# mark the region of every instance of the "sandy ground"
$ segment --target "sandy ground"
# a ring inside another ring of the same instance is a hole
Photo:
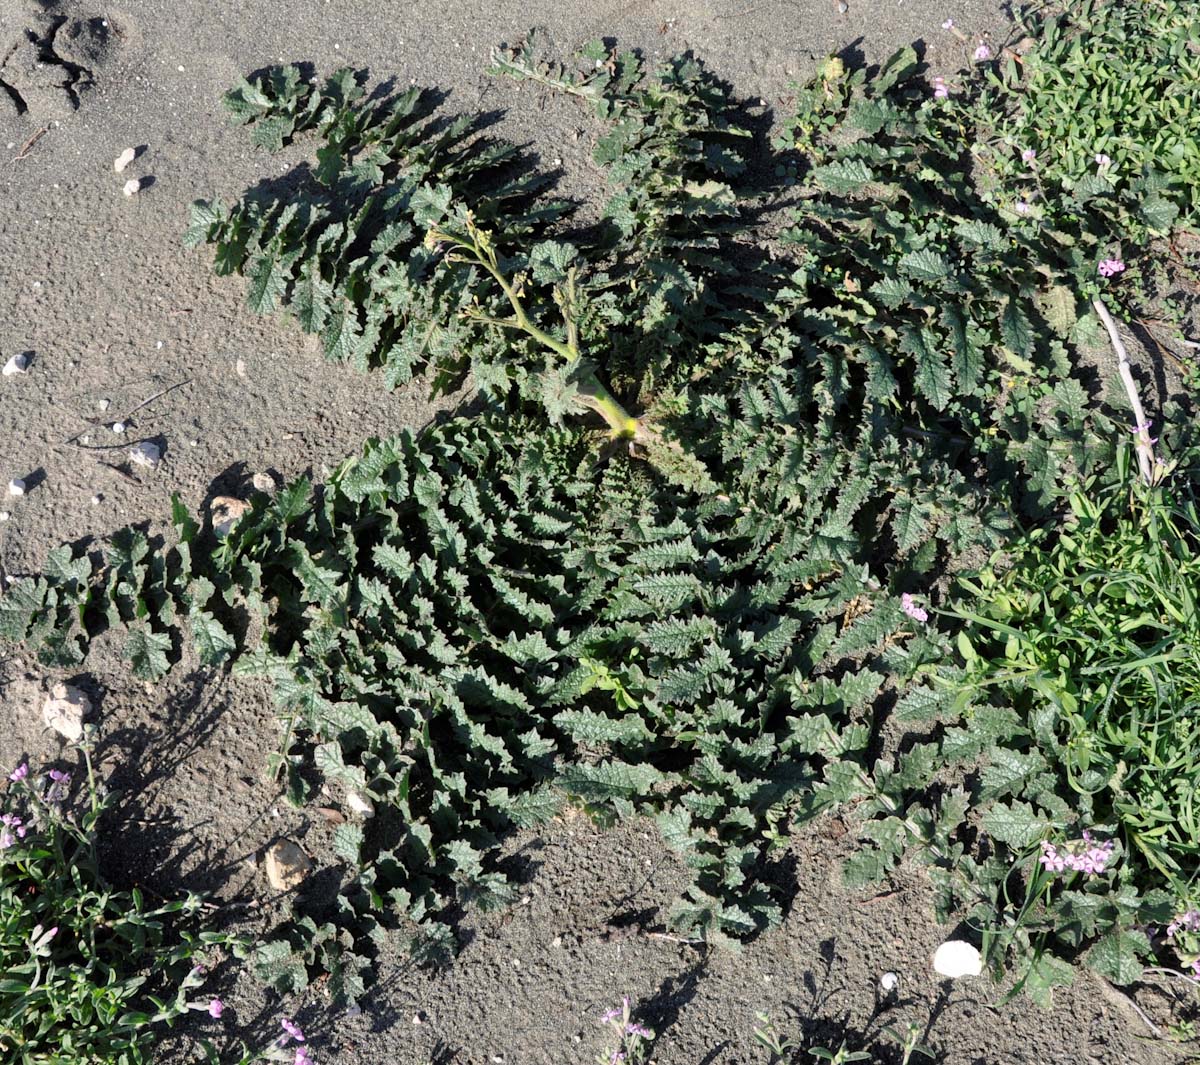
[[[566,191],[594,186],[586,115],[572,105],[485,75],[488,47],[542,24],[566,52],[596,36],[612,36],[656,59],[690,48],[743,94],[785,114],[791,81],[831,50],[873,60],[912,40],[925,40],[933,69],[950,72],[965,59],[964,47],[939,27],[949,17],[968,34],[1004,36],[1006,20],[998,5],[978,0],[851,0],[843,13],[835,0],[560,0],[398,3],[392,0],[62,0],[0,0],[0,360],[29,352],[29,373],[0,379],[0,484],[21,476],[30,488],[22,499],[0,498],[0,566],[12,574],[38,569],[49,548],[142,521],[159,528],[175,491],[192,507],[262,471],[321,474],[368,436],[424,423],[432,413],[420,386],[400,394],[323,361],[313,342],[284,319],[259,319],[244,307],[242,279],[214,277],[206,252],[186,252],[179,241],[191,199],[219,195],[228,199],[304,157],[303,144],[277,158],[258,152],[223,116],[218,97],[241,74],[270,63],[306,60],[323,73],[346,63],[386,78],[449,89],[449,107],[503,109],[507,134],[562,162]],[[998,1011],[998,991],[978,980],[942,993],[927,960],[944,933],[934,925],[924,881],[914,872],[886,896],[846,894],[835,875],[845,847],[830,824],[797,841],[778,874],[797,894],[785,926],[738,953],[708,955],[637,931],[660,923],[683,874],[647,824],[633,823],[606,834],[576,821],[510,843],[527,874],[524,902],[505,913],[467,921],[468,945],[451,971],[430,977],[385,956],[382,981],[356,1014],[327,1009],[317,989],[298,1008],[322,1065],[592,1062],[603,1042],[594,1018],[626,993],[640,1004],[638,1018],[661,1031],[653,1058],[664,1065],[766,1062],[751,1040],[755,1011],[768,1010],[781,1030],[833,1038],[831,1025],[926,1023],[940,1061],[970,1065],[1070,1061],[1082,1064],[1174,1061],[1166,1049],[1146,1042],[1135,1016],[1086,976],[1047,1013],[1020,1002]],[[195,886],[241,902],[267,892],[255,857],[278,832],[291,832],[320,858],[328,853],[329,826],[283,805],[262,772],[278,735],[265,688],[183,667],[159,687],[133,683],[119,657],[100,645],[77,681],[94,695],[103,731],[102,764],[125,796],[113,819],[112,876],[165,894]],[[42,732],[35,706],[52,676],[18,655],[0,662],[0,764],[56,756],[58,739]],[[215,984],[232,1004],[223,1022],[200,1030],[276,1034],[280,1004],[229,970]],[[129,440],[154,440],[166,457],[153,473],[126,466]],[[177,386],[134,414],[123,437],[103,426],[167,387]],[[885,970],[900,974],[898,995],[881,1004],[876,983]],[[111,162],[127,145],[140,148],[134,165],[118,177]],[[121,194],[127,176],[153,180],[131,199]],[[64,62],[39,60],[30,32]]]

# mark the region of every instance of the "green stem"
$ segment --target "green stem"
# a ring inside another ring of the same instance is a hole
[[[581,359],[576,328],[572,319],[567,318],[567,342],[561,341],[536,325],[529,317],[516,289],[500,268],[497,255],[489,240],[476,237],[470,228],[466,237],[445,230],[435,229],[429,232],[430,241],[444,241],[465,252],[471,261],[486,270],[499,285],[513,310],[513,319],[501,319],[479,312],[467,312],[475,319],[498,327],[519,329],[569,363],[577,362]],[[580,395],[584,404],[602,417],[614,437],[637,439],[643,429],[639,420],[630,414],[591,370],[581,375]],[[570,298],[574,296],[572,278]]]

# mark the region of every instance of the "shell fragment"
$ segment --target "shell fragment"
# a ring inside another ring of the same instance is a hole
[[[27,372],[28,358],[26,354],[18,354],[11,357],[4,365],[1,373],[5,376],[11,376]]]
[[[161,449],[155,444],[148,441],[141,441],[130,452],[130,460],[134,463],[154,470],[161,460]]]
[[[124,150],[121,154],[114,162],[114,168],[115,172],[120,173],[136,158],[136,149],[131,147]]]
[[[19,478],[11,479],[8,485],[8,494],[13,497],[24,496],[26,489],[25,482]]]
[[[979,976],[982,972],[982,960],[979,950],[970,943],[960,940],[950,940],[941,944],[934,953],[933,968],[938,974],[953,979],[968,976]]]
[[[139,179],[134,178],[127,181],[122,189],[126,197],[131,197],[139,192],[141,185]]]

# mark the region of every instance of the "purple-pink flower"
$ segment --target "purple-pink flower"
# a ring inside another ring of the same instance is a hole
[[[1098,273],[1104,277],[1110,277],[1122,272],[1126,269],[1126,265],[1120,259],[1108,259],[1101,262],[1098,267]]]
[[[1167,925],[1166,932],[1167,939],[1174,939],[1179,932],[1200,932],[1200,911],[1192,909],[1180,915]]]
[[[1022,161],[1028,164],[1032,164],[1036,159],[1036,150],[1032,148],[1027,148],[1021,152]]]
[[[1065,844],[1060,848],[1046,839],[1041,843],[1042,853],[1038,860],[1048,872],[1061,873],[1068,870],[1093,875],[1103,872],[1113,852],[1114,844],[1112,840],[1096,844],[1090,832],[1084,831],[1081,840]]]
[[[19,816],[10,814],[0,816],[0,840],[0,850],[4,850],[13,846],[16,840],[26,836],[28,829]]]
[[[281,1025],[286,1034],[298,1042],[302,1043],[306,1040],[304,1034],[300,1027],[287,1018],[281,1019]]]
[[[9,780],[13,782],[19,782],[23,780],[27,777],[29,770],[28,764],[23,762],[9,775]]]
[[[904,613],[911,618],[919,622],[924,623],[928,621],[928,613],[925,609],[918,605],[911,594],[907,593],[903,593],[901,597],[901,608]]]
[[[1094,160],[1098,167],[1102,169],[1109,167],[1111,164],[1111,158],[1106,154],[1102,153],[1098,153],[1094,156]]]
[[[945,83],[944,78],[940,77],[934,77],[934,97],[938,99],[943,99],[949,96],[949,91]]]
[[[224,1005],[222,1001],[218,998],[213,998],[208,1005],[207,1012],[215,1019],[220,1019],[223,1013]]]
[[[1032,209],[1030,204],[1024,201],[1019,201],[1014,204],[1014,211],[1020,215],[1028,215]]]
[[[974,52],[973,57],[975,61],[980,62],[989,60],[992,56],[992,52],[989,46],[985,43],[981,42]]]
[[[653,1036],[651,1031],[643,1026],[632,1022],[625,1027],[625,1035],[636,1037],[645,1040],[650,1040]]]
[[[294,1061],[294,1065],[313,1065],[313,1060],[309,1055],[308,1048],[301,1046],[296,1048]]]
[[[954,24],[953,19],[947,18],[942,24],[942,28],[945,30],[949,30],[953,28]]]

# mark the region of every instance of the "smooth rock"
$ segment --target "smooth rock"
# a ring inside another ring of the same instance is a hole
[[[0,372],[5,376],[11,376],[27,372],[28,358],[25,354],[18,354],[11,357],[5,364]]]
[[[266,853],[265,860],[267,877],[270,884],[276,890],[289,891],[299,886],[312,869],[312,862],[297,843],[287,839],[277,841]]]
[[[255,473],[252,479],[252,484],[255,490],[273,496],[277,488],[275,480],[269,473],[263,472]]]
[[[83,733],[83,718],[91,710],[91,702],[87,695],[76,687],[57,682],[53,687],[43,703],[42,712],[43,719],[47,726],[53,729],[70,742],[79,742]]]
[[[249,507],[248,503],[235,497],[223,496],[213,497],[210,507],[210,516],[214,533],[218,539],[223,539],[227,536]]]
[[[136,157],[136,149],[132,148],[127,148],[122,153],[114,162],[114,170],[118,173],[123,172],[128,165],[133,162]]]

